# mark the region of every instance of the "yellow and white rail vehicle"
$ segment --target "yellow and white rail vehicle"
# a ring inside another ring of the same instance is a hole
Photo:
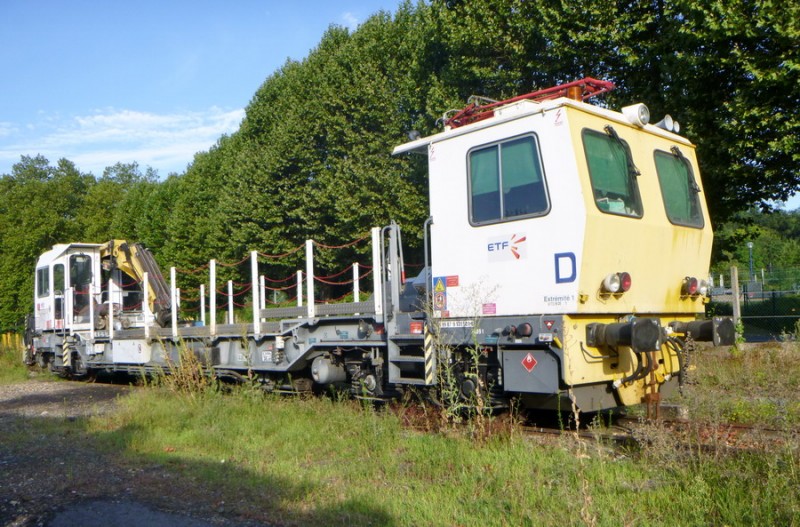
[[[662,393],[678,385],[687,343],[698,339],[720,345],[733,344],[734,328],[730,318],[698,319],[704,312],[712,237],[693,145],[677,133],[677,124],[668,118],[656,125],[648,124],[648,110],[640,103],[615,112],[583,101],[614,87],[608,82],[586,79],[506,101],[471,105],[445,120],[445,131],[398,146],[394,154],[417,153],[428,157],[430,216],[425,226],[426,265],[421,275],[405,282],[400,229],[396,224],[372,231],[373,294],[367,301],[317,305],[314,301],[314,241],[306,242],[305,300],[293,308],[268,308],[258,294],[258,255],[252,253],[253,319],[250,324],[218,324],[212,298],[209,324],[189,327],[180,322],[173,279],[171,288],[150,265],[138,274],[101,245],[71,243],[44,254],[36,266],[35,329],[30,339],[30,358],[78,374],[90,370],[135,371],[163,366],[177,360],[179,346],[186,346],[221,375],[236,377],[252,371],[267,387],[299,389],[334,383],[350,385],[353,393],[389,397],[412,385],[434,387],[445,368],[456,378],[461,392],[467,399],[479,390],[499,407],[515,396],[527,407],[592,411],[642,403],[657,403]],[[134,286],[121,287],[121,273],[138,279]],[[208,286],[212,297],[216,286],[212,260]]]

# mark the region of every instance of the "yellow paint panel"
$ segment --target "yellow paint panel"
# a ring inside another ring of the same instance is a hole
[[[700,195],[705,225],[701,229],[675,225],[667,219],[654,159],[655,150],[669,152],[671,147],[678,146],[691,165],[697,185],[701,185],[694,148],[681,138],[674,139],[620,122],[612,122],[600,115],[592,114],[571,106],[569,118],[587,215],[579,291],[584,302],[579,303],[578,313],[703,313],[703,298],[680,297],[684,277],[707,278],[713,236],[702,193]],[[643,217],[635,218],[602,212],[595,204],[582,139],[583,130],[588,129],[604,133],[604,127],[610,124],[629,146],[636,166],[641,173],[637,180],[643,208]],[[631,274],[632,288],[622,295],[602,295],[600,285],[607,274],[624,271]]]

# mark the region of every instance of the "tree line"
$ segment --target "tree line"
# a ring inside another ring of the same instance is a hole
[[[251,249],[280,254],[309,238],[332,244],[359,238],[371,227],[394,219],[404,227],[410,251],[419,250],[427,205],[425,160],[417,156],[390,157],[391,147],[406,141],[410,130],[426,135],[440,130],[444,111],[462,107],[471,94],[500,99],[588,76],[611,80],[619,87],[603,103],[615,108],[642,100],[656,117],[669,113],[683,124],[683,133],[696,143],[712,219],[721,224],[739,211],[789,197],[798,188],[800,80],[797,45],[800,8],[795,2],[776,7],[768,0],[678,0],[567,2],[511,0],[435,0],[401,4],[394,13],[378,12],[353,31],[332,25],[305,59],[287,62],[265,80],[250,102],[238,132],[220,138],[209,151],[197,153],[185,172],[159,179],[153,170],[126,163],[107,168],[101,176],[83,173],[68,159],[52,162],[38,155],[24,156],[0,181],[0,329],[19,329],[32,301],[33,266],[38,255],[55,243],[123,238],[145,243],[162,265],[193,269],[214,258],[236,262]],[[338,256],[321,253],[321,267],[337,269],[356,256],[357,248]],[[295,263],[275,264],[279,271],[289,271]]]

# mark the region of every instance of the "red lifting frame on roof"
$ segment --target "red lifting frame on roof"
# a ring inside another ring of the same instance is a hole
[[[584,101],[594,96],[612,91],[615,87],[613,83],[588,77],[583,79],[540,90],[505,100],[483,105],[472,103],[444,122],[448,127],[455,128],[492,117],[496,108],[512,103],[523,100],[541,101],[563,97]]]

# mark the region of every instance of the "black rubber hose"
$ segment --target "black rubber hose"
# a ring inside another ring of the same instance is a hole
[[[679,370],[678,379],[679,377],[679,387],[683,387],[685,382],[684,373],[684,355],[685,351],[683,347],[683,343],[679,340],[674,337],[670,337],[667,342],[671,344],[678,358]]]
[[[643,368],[643,364],[639,356],[639,354],[634,352],[634,355],[637,359],[637,367],[635,371],[629,376],[624,378],[620,381],[620,385],[636,380],[641,378],[641,372]]]

